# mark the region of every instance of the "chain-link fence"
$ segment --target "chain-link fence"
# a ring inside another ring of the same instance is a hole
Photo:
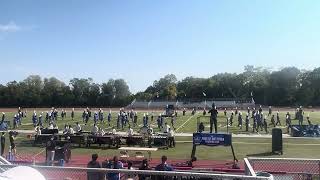
[[[253,170],[256,174],[263,172],[265,172],[269,173],[273,175],[274,179],[285,180],[303,180],[320,179],[320,159],[310,159],[290,158],[249,158],[247,159],[251,166]]]
[[[251,180],[265,180],[270,179],[265,177],[249,176],[242,175],[220,174],[215,174],[208,172],[190,172],[174,171],[166,172],[162,171],[142,170],[136,170],[114,169],[99,169],[89,168],[59,167],[37,166],[30,166],[38,170],[41,174],[45,176],[47,180],[87,180],[89,175],[93,179],[114,179],[114,176],[120,175],[119,176],[121,180],[129,179],[133,179],[154,180],[163,180],[167,179],[178,180],[205,180],[209,179],[218,180],[242,180],[246,179]],[[0,165],[0,169],[2,172],[17,166],[11,165]],[[28,178],[26,174],[26,179],[33,179],[30,177]]]

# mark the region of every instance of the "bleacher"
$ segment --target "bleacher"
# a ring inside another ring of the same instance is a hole
[[[246,100],[232,99],[215,99],[213,100],[191,100],[171,101],[141,101],[135,100],[130,104],[125,108],[127,108],[132,109],[130,108],[139,109],[163,109],[166,105],[170,104],[175,105],[176,108],[180,109],[184,108],[189,109],[198,108],[196,109],[201,109],[205,108],[207,109],[211,108],[213,102],[217,107],[218,108],[234,108],[236,107],[241,108],[254,107],[255,105],[254,101],[249,100],[245,99]]]

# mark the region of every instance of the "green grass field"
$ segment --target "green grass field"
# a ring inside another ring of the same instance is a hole
[[[209,131],[208,121],[209,123],[209,116],[202,116],[202,112],[199,111],[196,115],[192,116],[190,112],[187,112],[186,116],[182,116],[181,112],[178,113],[177,119],[175,123],[176,133],[192,133],[196,131],[197,127],[197,118],[206,123],[205,131]],[[70,113],[69,111],[66,116],[68,117],[63,120],[59,117],[57,124],[60,130],[63,130],[65,124],[70,124],[68,125],[74,126],[76,122],[80,122],[84,130],[91,130],[93,123],[92,116],[86,127],[82,121],[82,112],[76,112],[74,120],[71,120]],[[249,132],[245,132],[244,121],[242,131],[237,125],[237,116],[234,115],[233,126],[229,127],[229,132],[237,134],[244,133],[252,133],[252,119],[250,119],[250,125]],[[106,131],[111,130],[112,127],[116,127],[117,112],[112,112],[112,117],[111,126],[109,127],[107,123],[107,115],[106,110],[104,114],[105,119],[105,123],[98,123],[99,127],[106,129]],[[218,120],[218,132],[227,132],[226,121],[227,117],[224,116],[223,111],[219,111]],[[34,128],[32,124],[31,116],[31,112],[29,112],[27,118],[23,118],[22,125],[18,127],[18,129],[29,130],[33,130]],[[314,112],[306,110],[304,115],[310,114],[310,118],[313,124],[320,124],[320,112]],[[286,132],[285,121],[285,115],[287,111],[280,111],[280,118],[282,126],[277,127],[282,128],[284,133]],[[138,114],[138,126],[134,127],[135,131],[139,130],[142,124],[143,113],[146,113],[147,111],[143,112],[139,111]],[[154,120],[152,122],[149,117],[149,121],[154,129],[154,131],[158,131],[156,119],[160,112],[153,112],[154,116]],[[15,112],[7,112],[6,115],[6,119],[12,121]],[[166,122],[171,126],[171,122],[170,118],[165,118]],[[292,120],[292,124],[298,124],[297,120]],[[294,110],[288,112],[294,117]],[[273,127],[269,126],[268,128],[269,134]],[[269,125],[271,116],[269,116],[267,120]],[[259,133],[264,134],[264,131],[260,131]],[[37,115],[41,114],[38,110]],[[45,128],[48,125],[44,123]],[[121,127],[118,131],[122,131]],[[149,115],[152,113],[150,110]],[[306,120],[303,122],[306,124]],[[46,115],[44,113],[43,117]],[[230,114],[230,111],[227,112]],[[245,113],[243,110],[243,114]]]
[[[241,159],[248,156],[279,157],[312,158],[320,158],[318,151],[320,147],[320,138],[312,138],[308,139],[304,138],[284,139],[284,154],[280,156],[270,154],[271,148],[271,138],[233,138],[233,142],[236,155],[238,159]],[[161,150],[152,154],[153,158],[158,158],[163,154],[176,159],[189,159],[191,154],[192,145],[191,141],[192,137],[176,137],[176,141],[178,141],[176,148],[171,148],[168,150]],[[228,160],[232,159],[231,151],[229,147],[198,147],[197,154],[198,159],[213,160]],[[202,116],[202,111],[193,116],[188,111],[186,116],[182,116],[182,112],[179,112],[175,127],[177,132],[191,133],[196,131],[197,117]],[[32,140],[27,138],[27,134],[19,134],[17,141],[17,150],[18,154],[27,154],[34,155],[41,151],[44,148],[31,146]],[[93,153],[97,153],[101,156],[108,156],[108,157],[119,154],[119,150],[115,149],[109,149],[94,147],[90,148],[74,148],[72,152],[75,155],[89,155]],[[75,112],[75,119],[72,121],[68,112],[67,117],[62,121],[60,117],[57,122],[60,129],[63,129],[64,124],[69,124],[73,126],[76,122],[80,122],[85,130],[90,130],[93,123],[92,119],[86,127],[82,121],[81,112]],[[218,122],[219,126],[218,131],[222,132],[226,132],[226,118],[223,114],[223,111],[219,111]],[[18,129],[29,130],[34,130],[31,119],[31,114],[29,113],[27,118],[24,118],[22,124]],[[317,124],[320,123],[320,113],[318,112],[305,111],[305,115],[310,113],[310,118],[313,124]],[[236,127],[238,118],[234,117],[234,126],[229,128],[230,132],[235,133],[248,133]],[[155,117],[153,122],[149,121],[157,132],[156,117],[160,112],[154,112]],[[286,111],[280,111],[281,124],[285,125],[285,115]],[[138,112],[138,124],[142,124],[142,117],[144,112]],[[110,129],[106,123],[99,123],[98,127],[103,127],[108,131]],[[112,124],[111,127],[116,124],[116,112],[113,112]],[[7,119],[13,117],[14,113],[10,112],[6,114]],[[205,117],[201,117],[201,121],[209,121],[209,116]],[[7,137],[6,142],[6,151],[9,146],[9,140]],[[297,124],[297,120],[293,120],[293,124]],[[284,132],[286,132],[286,127],[282,126]],[[133,128],[137,131],[140,127]],[[272,127],[269,127],[269,132],[271,132]],[[291,111],[292,117],[295,111]],[[166,122],[170,123],[169,117]],[[259,133],[263,134],[266,132],[262,131]],[[250,134],[252,131],[251,126],[250,128]],[[249,123],[252,124],[252,118]],[[210,128],[206,127],[206,131]]]

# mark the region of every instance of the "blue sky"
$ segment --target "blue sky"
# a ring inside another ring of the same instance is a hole
[[[320,66],[320,1],[314,0],[209,0],[127,0],[101,1],[79,0],[0,0],[0,83],[4,84],[13,80],[21,80],[32,74],[38,74],[44,77],[54,76],[66,82],[75,77],[91,77],[98,82],[105,82],[110,78],[124,78],[129,85],[132,92],[143,90],[155,80],[169,73],[175,73],[179,80],[187,76],[208,77],[220,72],[241,72],[246,64],[270,67],[275,69],[287,66],[296,66],[300,68],[309,69]]]

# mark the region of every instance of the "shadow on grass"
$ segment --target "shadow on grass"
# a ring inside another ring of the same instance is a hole
[[[255,157],[259,157],[270,156],[277,155],[275,153],[271,152],[262,152],[264,153],[251,154],[247,154],[247,156],[248,156],[251,157],[249,156]]]

